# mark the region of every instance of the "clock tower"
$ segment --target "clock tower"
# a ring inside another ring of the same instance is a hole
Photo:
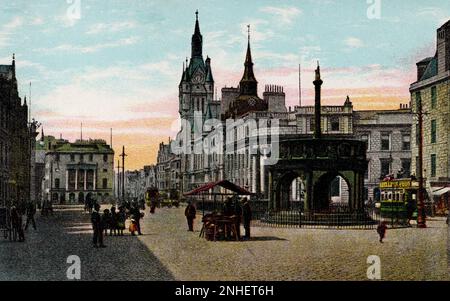
[[[191,56],[190,60],[186,59],[186,63],[183,66],[182,78],[179,85],[179,113],[181,118],[188,121],[193,125],[194,116],[194,112],[201,112],[204,120],[209,104],[213,102],[214,92],[214,81],[211,69],[211,60],[208,56],[204,61],[202,50],[203,42],[203,38],[200,31],[200,27],[198,17],[198,11],[196,11],[196,17],[194,33],[192,36],[191,45]]]

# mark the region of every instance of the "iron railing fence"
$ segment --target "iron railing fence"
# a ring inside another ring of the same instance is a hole
[[[408,220],[404,213],[400,212],[394,210],[388,214],[384,211],[382,216],[380,210],[374,207],[368,207],[358,211],[351,210],[346,204],[333,204],[328,208],[324,210],[305,210],[302,202],[291,202],[290,208],[279,210],[269,209],[269,204],[267,200],[260,200],[258,201],[251,201],[252,215],[252,222],[253,226],[284,228],[338,229],[353,229],[370,230],[375,229],[381,221],[387,222],[389,228],[399,228],[408,227]],[[196,203],[199,211],[204,213],[221,212],[223,209],[223,202],[201,201]]]

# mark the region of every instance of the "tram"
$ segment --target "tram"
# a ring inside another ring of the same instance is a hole
[[[419,186],[419,182],[416,180],[408,178],[404,179],[386,179],[380,182],[380,201],[375,205],[380,211],[381,218],[410,219],[417,219],[417,205]]]

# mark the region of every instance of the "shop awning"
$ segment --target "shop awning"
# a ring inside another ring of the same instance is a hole
[[[206,192],[218,186],[222,187],[239,195],[252,195],[252,193],[245,189],[227,180],[221,180],[223,181],[213,182],[209,183],[184,194],[185,196],[189,196],[201,194],[201,193]]]
[[[441,188],[437,188],[433,189],[433,196],[438,197],[439,197],[449,192],[450,192],[450,187],[439,187]]]

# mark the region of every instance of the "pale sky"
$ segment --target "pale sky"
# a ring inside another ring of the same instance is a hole
[[[357,109],[375,109],[398,108],[399,104],[409,102],[408,85],[416,79],[415,62],[435,54],[436,29],[450,19],[450,0],[428,1],[381,0],[380,19],[369,18],[367,11],[373,0],[219,1],[168,0],[162,1],[137,0],[133,1],[56,0],[50,1],[0,1],[0,64],[11,64],[12,53],[16,54],[17,75],[21,97],[29,94],[29,82],[32,82],[32,115],[44,125],[45,133],[72,140],[80,136],[80,122],[84,123],[83,138],[102,138],[108,141],[111,126],[114,134],[113,145],[118,154],[125,143],[129,154],[127,168],[134,169],[155,162],[159,142],[175,135],[178,112],[178,85],[181,77],[182,63],[190,53],[190,44],[195,22],[195,9],[199,10],[200,26],[204,41],[203,53],[211,58],[212,69],[218,90],[225,86],[236,86],[242,74],[247,38],[246,25],[251,24],[252,51],[260,93],[265,84],[283,85],[287,96],[287,105],[298,105],[298,63],[302,64],[303,103],[311,105],[313,97],[313,69],[318,59],[323,69],[323,104],[342,104],[348,94]]]

